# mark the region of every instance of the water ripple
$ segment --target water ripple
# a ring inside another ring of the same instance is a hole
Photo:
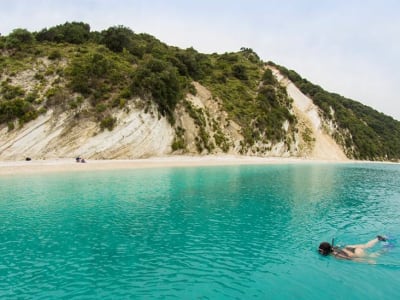
[[[29,178],[31,184],[27,187],[24,180],[16,178],[0,181],[2,196],[0,203],[2,218],[0,225],[0,298],[19,298],[42,299],[56,298],[81,299],[124,299],[129,298],[174,299],[317,298],[323,293],[328,296],[340,295],[365,295],[366,286],[379,282],[383,288],[393,286],[397,281],[399,254],[396,247],[377,261],[374,269],[345,262],[339,262],[318,256],[315,249],[319,242],[334,237],[341,243],[363,242],[376,234],[391,231],[396,234],[399,226],[400,196],[399,168],[379,166],[312,166],[280,166],[179,169],[90,174],[80,174],[73,178],[64,174],[50,178],[36,177]],[[339,274],[364,274],[361,282]],[[400,295],[393,290],[389,295],[396,299]],[[332,271],[339,273],[332,279]]]

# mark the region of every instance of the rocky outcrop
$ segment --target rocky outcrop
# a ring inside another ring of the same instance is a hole
[[[310,98],[305,95],[287,78],[281,75],[277,69],[270,67],[280,83],[285,86],[288,94],[293,100],[294,113],[298,121],[297,129],[298,128],[297,140],[299,147],[299,156],[315,159],[330,160],[346,160],[347,158],[341,147],[339,146],[331,136],[334,132],[334,128],[326,121],[322,119],[319,109]]]
[[[293,114],[297,117],[296,132],[289,148],[282,141],[274,144],[258,142],[250,149],[244,150],[241,143],[243,139],[240,126],[232,120],[223,109],[219,99],[213,96],[211,92],[197,82],[192,83],[196,89],[196,95],[187,95],[185,100],[178,105],[175,112],[175,124],[171,125],[165,117],[161,117],[154,106],[144,110],[135,106],[134,100],[122,110],[115,110],[113,116],[117,120],[113,130],[101,130],[98,123],[88,118],[77,118],[77,114],[72,110],[61,112],[50,110],[45,114],[17,129],[10,131],[6,127],[0,128],[0,160],[21,160],[28,156],[34,159],[65,158],[79,156],[92,159],[129,159],[172,154],[189,154],[194,155],[226,153],[236,155],[240,154],[262,156],[303,157],[328,160],[345,160],[346,156],[327,131],[327,124],[321,118],[317,107],[289,80],[281,75],[278,70],[271,67],[278,81],[286,87],[288,95],[293,99]]]
[[[59,114],[51,110],[45,114],[27,124],[21,129],[8,133],[5,127],[0,132],[1,137],[0,146],[0,159],[5,160],[13,160],[28,156],[34,159],[40,159],[81,156],[86,158],[99,159],[135,158],[164,155],[171,152],[171,145],[174,135],[174,131],[165,118],[158,118],[157,113],[145,113],[141,110],[135,109],[133,105],[128,109],[116,113],[117,123],[112,131],[100,129],[98,123],[85,119],[77,121],[72,114],[63,113]]]

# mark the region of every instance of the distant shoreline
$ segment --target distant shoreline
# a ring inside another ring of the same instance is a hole
[[[74,158],[51,159],[45,160],[19,161],[0,161],[0,176],[4,175],[42,173],[55,172],[74,172],[104,170],[133,169],[148,168],[179,167],[216,166],[241,165],[256,165],[279,164],[319,163],[372,163],[365,161],[359,161],[345,160],[341,161],[333,160],[320,160],[299,158],[263,157],[239,156],[175,156],[155,157],[139,159],[121,160],[86,160],[86,163],[77,163]],[[384,162],[375,162],[378,163],[386,163]]]

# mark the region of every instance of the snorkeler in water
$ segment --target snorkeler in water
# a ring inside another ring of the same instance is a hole
[[[388,240],[384,237],[379,235],[376,238],[364,244],[350,245],[344,246],[346,247],[340,248],[334,245],[334,240],[332,240],[332,243],[324,242],[320,243],[318,251],[321,254],[325,256],[332,255],[337,258],[348,259],[352,259],[361,258],[366,256],[364,249],[372,248],[374,246],[380,241],[384,241]]]

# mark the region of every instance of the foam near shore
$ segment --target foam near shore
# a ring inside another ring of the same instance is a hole
[[[164,167],[180,167],[203,166],[243,165],[281,164],[292,163],[317,162],[316,160],[309,160],[302,158],[258,157],[242,156],[227,156],[174,156],[156,157],[140,159],[124,160],[86,160],[86,163],[77,163],[74,158],[66,158],[54,160],[13,161],[0,161],[0,175],[49,172],[69,172],[123,169],[151,168]],[[333,161],[337,163],[340,161]]]

